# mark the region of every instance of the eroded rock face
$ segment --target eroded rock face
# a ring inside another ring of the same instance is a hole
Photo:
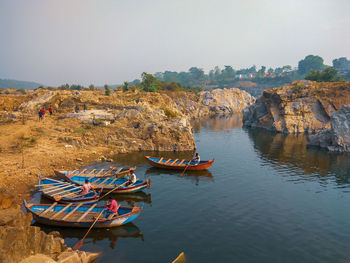
[[[255,102],[255,98],[248,93],[242,90],[234,88],[229,89],[217,89],[210,91],[200,92],[200,98],[201,108],[200,110],[201,116],[210,115],[226,115],[240,112],[248,106]]]
[[[330,120],[331,126],[330,130],[323,131],[320,134],[308,136],[308,145],[313,146],[317,146],[323,148],[325,148],[330,151],[350,152],[350,105],[344,106],[338,111],[333,113]]]
[[[243,117],[243,125],[250,127],[259,127],[274,131],[286,133],[318,133],[330,129],[331,125],[330,120],[332,113],[338,110],[342,105],[350,103],[350,82],[328,83],[320,83],[309,81],[299,81],[283,87],[266,90],[261,97],[257,99],[256,103],[244,110]]]

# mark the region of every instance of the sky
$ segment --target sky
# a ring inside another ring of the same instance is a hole
[[[178,0],[0,0],[0,78],[34,81],[47,85],[56,86],[64,83],[88,85],[114,84],[139,78],[142,72],[154,73],[167,70],[174,71],[186,71],[194,65],[207,71],[217,66],[231,65],[236,69],[249,67],[253,65],[259,66],[275,67],[289,65],[296,67],[299,61],[309,54],[318,55],[324,58],[326,64],[331,65],[334,58],[345,57],[350,58],[350,0]]]

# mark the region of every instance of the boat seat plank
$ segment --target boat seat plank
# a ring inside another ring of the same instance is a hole
[[[186,160],[184,159],[182,159],[180,163],[177,165],[181,166],[184,161]]]
[[[168,164],[172,159],[168,159],[164,164]]]
[[[111,185],[117,180],[119,179],[117,178],[116,178],[109,183],[110,184],[105,185],[105,187],[107,187]]]
[[[49,219],[53,219],[57,217],[66,210],[73,204],[71,203],[70,202],[67,206],[58,212],[54,214],[54,215],[49,218]]]
[[[174,165],[176,165],[176,162],[179,160],[177,159],[176,159],[172,162],[168,164],[173,166]]]
[[[97,187],[103,184],[111,178],[107,178],[100,183],[95,186],[96,187]]]
[[[89,175],[93,173],[96,169],[94,169],[92,170],[85,175]]]
[[[67,197],[71,195],[75,195],[79,193],[78,192],[82,191],[81,190],[80,186],[79,188],[74,190],[75,191],[71,191],[66,194],[62,195],[59,195],[63,198],[64,197]]]
[[[103,169],[102,169],[95,175],[96,177],[100,175],[99,174],[103,172],[105,170]]]
[[[163,159],[163,158],[162,156],[158,162],[159,163],[161,163]]]
[[[70,212],[63,217],[62,220],[65,220],[66,219],[74,213],[82,204],[81,202],[80,204],[79,204]]]
[[[54,192],[59,191],[60,191],[67,188],[71,187],[73,185],[68,184],[70,185],[65,185],[61,187],[54,189],[53,189],[49,191],[42,191],[46,194]]]
[[[77,221],[78,222],[79,222],[84,218],[88,215],[87,214],[97,205],[96,203],[90,207]]]
[[[87,169],[83,169],[77,176],[79,176],[84,173]]]
[[[41,212],[39,215],[44,215],[45,214],[55,206],[57,205],[57,202],[54,203],[48,208]]]

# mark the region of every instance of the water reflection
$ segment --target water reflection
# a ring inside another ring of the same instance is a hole
[[[337,154],[331,153],[318,149],[306,147],[306,136],[302,134],[297,135],[289,134],[274,133],[259,129],[245,129],[249,137],[253,143],[255,148],[260,156],[263,160],[272,164],[281,171],[289,170],[293,170],[295,174],[300,176],[299,179],[306,180],[313,180],[316,178],[322,183],[323,183],[322,179],[326,179],[331,177],[340,185],[349,184],[350,182],[349,174],[350,170],[349,154]]]
[[[214,181],[214,178],[212,173],[208,170],[203,170],[199,171],[186,171],[183,176],[182,178],[185,180],[190,180],[195,181],[196,185],[198,185],[200,181]],[[148,169],[147,169],[145,174],[148,176],[155,176],[162,175],[166,174],[170,176],[177,176],[179,177],[183,171],[181,170],[172,170],[153,167],[152,167]]]
[[[136,206],[138,202],[139,203],[141,202],[143,203],[152,204],[151,195],[151,193],[146,194],[146,193],[142,191],[140,192],[124,194],[114,194],[112,195],[114,199],[118,202],[125,202],[130,206]],[[108,197],[104,198],[107,199]]]
[[[238,113],[227,116],[217,117],[213,117],[206,119],[196,120],[192,122],[192,125],[195,132],[199,132],[202,128],[207,129],[214,131],[224,131],[229,130],[233,128],[241,127],[242,125],[242,114]]]
[[[140,238],[143,242],[144,240],[143,234],[140,230],[134,223],[129,223],[122,226],[112,228],[108,229],[100,229],[94,228],[90,231],[88,236],[86,239],[85,244],[91,243],[95,244],[99,241],[108,239],[110,242],[110,248],[114,249],[116,245],[119,238]],[[41,230],[47,233],[51,233],[49,232],[55,231],[59,232],[64,238],[68,238],[81,239],[84,235],[86,233],[86,229],[68,228],[63,228],[44,225],[37,223],[35,223],[36,226],[40,226]]]

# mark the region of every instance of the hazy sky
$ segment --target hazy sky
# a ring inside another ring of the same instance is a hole
[[[154,73],[158,71],[186,71],[193,65],[207,70],[216,66],[231,65],[235,68],[249,67],[253,65],[277,66],[288,65],[297,66],[297,62],[309,54],[321,55],[329,65],[334,58],[345,56],[350,58],[350,0],[189,0],[65,0],[0,0],[0,78],[8,78],[34,81],[48,85],[71,84],[114,84],[139,78],[142,72]]]

